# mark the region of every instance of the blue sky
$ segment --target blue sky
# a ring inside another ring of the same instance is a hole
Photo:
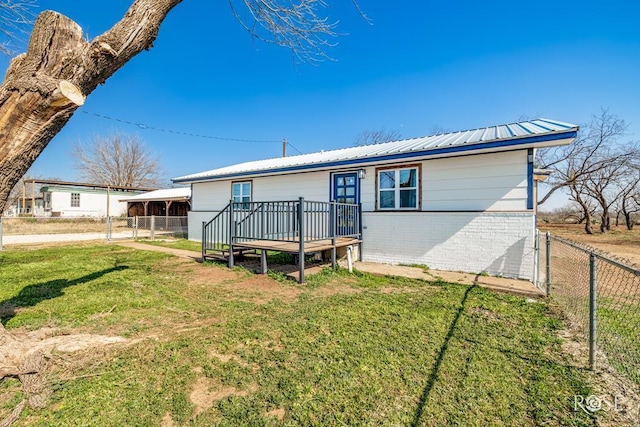
[[[77,180],[69,148],[94,136],[107,136],[115,131],[139,135],[160,158],[168,178],[194,173],[244,161],[280,156],[280,142],[240,142],[190,136],[186,133],[233,139],[279,141],[284,137],[291,143],[290,154],[353,146],[359,132],[383,128],[399,131],[404,138],[428,135],[436,128],[455,131],[516,121],[521,118],[545,117],[582,125],[603,107],[630,123],[628,139],[639,139],[640,127],[640,5],[636,0],[588,1],[500,1],[360,0],[359,5],[374,23],[366,23],[348,0],[328,0],[327,15],[338,23],[338,31],[344,33],[327,53],[335,59],[317,65],[295,64],[288,50],[253,40],[234,19],[226,1],[184,0],[167,18],[152,49],[139,55],[90,95],[61,133],[57,135],[30,170],[31,175]],[[131,1],[86,2],[39,0],[39,8],[57,10],[78,22],[90,39],[103,32],[123,15]],[[94,114],[180,133],[164,132],[102,118]],[[3,58],[0,66],[6,68],[8,58]]]

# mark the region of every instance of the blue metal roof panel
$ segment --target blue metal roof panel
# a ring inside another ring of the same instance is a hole
[[[429,152],[442,154],[444,148],[451,147],[451,153],[458,153],[466,150],[481,149],[489,149],[493,141],[502,148],[518,144],[521,138],[536,137],[532,141],[537,144],[558,139],[558,134],[566,133],[570,131],[577,132],[578,126],[558,121],[546,119],[535,120],[456,132],[427,136],[364,146],[359,146],[300,155],[247,162],[190,175],[174,178],[173,182],[189,182],[220,178],[232,175],[262,174],[293,170],[297,168],[307,168],[329,164],[337,165],[350,161],[361,163],[391,156],[406,157],[417,154],[428,156]]]

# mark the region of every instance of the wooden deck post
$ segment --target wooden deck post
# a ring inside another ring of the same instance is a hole
[[[206,250],[206,233],[205,231],[206,221],[202,221],[202,238],[201,242],[202,246],[201,245],[202,259],[203,264],[205,260]]]
[[[233,240],[235,233],[235,222],[234,217],[233,200],[230,201],[229,218],[229,226],[228,235],[229,243],[228,241],[229,248],[228,267],[232,269],[234,266],[233,242]]]
[[[266,274],[268,270],[267,261],[267,251],[266,249],[262,249],[261,252],[261,261],[260,274]]]
[[[299,240],[299,283],[304,283],[304,270],[305,266],[304,253],[305,230],[304,223],[304,198],[299,196],[298,209],[298,215],[297,222],[298,220]]]
[[[332,256],[332,269],[335,270],[337,263],[336,257],[337,258],[336,240],[337,228],[337,208],[335,200],[332,200],[330,206],[331,211],[330,212],[330,222],[332,241],[331,258]]]
[[[363,259],[363,251],[362,247],[363,237],[363,223],[362,218],[363,220],[362,209],[362,203],[359,203],[358,206],[358,240],[360,241],[358,249],[358,259],[361,263]]]

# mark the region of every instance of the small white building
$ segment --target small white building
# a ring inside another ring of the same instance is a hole
[[[190,187],[179,187],[177,188],[160,189],[128,197],[120,200],[122,202],[126,202],[128,206],[127,211],[127,216],[131,217],[140,216],[187,216],[190,206],[191,191]]]
[[[568,144],[576,140],[578,129],[576,125],[545,119],[529,121],[391,142],[239,164],[172,179],[176,183],[192,185],[191,210],[189,214],[189,239],[201,241],[203,234],[202,223],[210,220],[227,206],[231,199],[237,203],[298,199],[352,203],[361,205],[361,259],[367,261],[396,264],[421,264],[436,269],[492,274],[533,280],[535,268],[536,195],[534,173],[535,149]]]
[[[120,199],[141,193],[144,189],[117,187],[71,182],[52,181],[41,181],[42,185],[40,189],[43,200],[43,215],[57,217],[92,217],[121,216],[127,213],[127,202]]]

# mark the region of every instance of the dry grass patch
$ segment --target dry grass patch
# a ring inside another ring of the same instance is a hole
[[[579,224],[557,224],[539,223],[538,227],[541,231],[550,233],[596,249],[600,251],[606,252],[617,258],[623,259],[636,266],[640,266],[640,227],[636,227],[630,231],[621,226],[617,227],[606,233],[601,233],[598,229],[594,230],[594,234],[589,235],[584,232],[584,226]]]

